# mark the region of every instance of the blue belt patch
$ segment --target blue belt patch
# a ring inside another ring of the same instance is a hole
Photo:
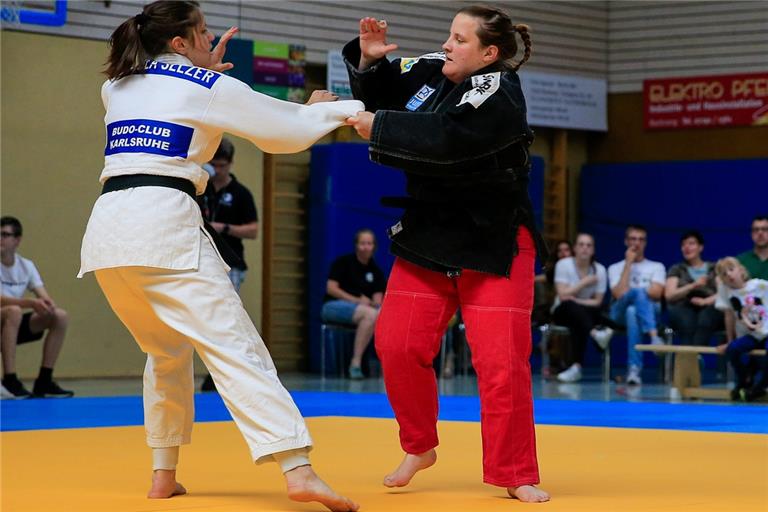
[[[184,79],[210,89],[221,76],[221,74],[204,68],[193,66],[152,61],[146,62],[145,74],[151,74],[169,76],[177,78]]]
[[[105,149],[105,156],[121,153],[148,153],[171,157],[187,157],[194,130],[193,128],[172,123],[143,119],[133,119],[114,122],[107,125],[107,143]]]
[[[406,105],[406,109],[411,111],[415,111],[434,93],[436,89],[425,85],[413,96],[412,96]]]

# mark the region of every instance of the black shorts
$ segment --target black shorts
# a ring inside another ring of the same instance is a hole
[[[45,331],[44,329],[38,333],[33,333],[30,329],[30,320],[33,312],[28,312],[23,315],[18,334],[17,339],[17,345],[39,340],[43,337]]]

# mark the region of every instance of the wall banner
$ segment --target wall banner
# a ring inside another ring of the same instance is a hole
[[[644,109],[644,125],[647,130],[679,129],[757,125],[768,126],[768,72],[759,73],[646,80],[643,85]]]

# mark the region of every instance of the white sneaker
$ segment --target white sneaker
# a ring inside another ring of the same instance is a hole
[[[592,329],[590,334],[597,344],[602,350],[606,350],[612,338],[614,331],[609,327],[604,327],[599,329]]]
[[[642,385],[642,380],[640,375],[641,371],[639,367],[635,366],[631,366],[626,379],[626,383],[629,385]]]
[[[651,345],[656,346],[661,346],[666,345],[666,344],[662,338],[658,336],[652,336],[651,339]]]
[[[0,399],[14,399],[17,397],[14,395],[9,391],[2,385],[0,385]]]
[[[569,367],[569,368],[562,372],[557,375],[557,379],[562,382],[576,382],[582,379],[582,373],[580,365],[575,363]]]

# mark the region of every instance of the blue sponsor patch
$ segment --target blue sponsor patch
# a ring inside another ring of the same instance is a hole
[[[121,153],[147,153],[160,155],[168,157],[187,157],[194,130],[193,128],[172,123],[143,119],[133,119],[129,120],[119,121],[107,125],[107,143],[105,149],[105,156]]]
[[[152,74],[169,76],[184,79],[210,89],[221,76],[221,74],[210,70],[194,66],[153,61],[146,62],[145,74]]]
[[[434,93],[436,89],[425,85],[411,98],[406,105],[406,109],[411,111],[415,111]]]

